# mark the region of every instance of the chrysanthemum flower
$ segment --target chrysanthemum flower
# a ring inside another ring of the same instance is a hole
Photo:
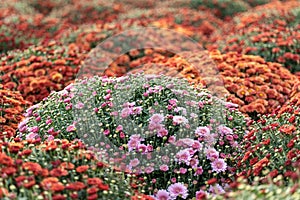
[[[181,183],[175,183],[171,185],[168,188],[168,190],[172,199],[176,199],[178,197],[183,198],[181,199],[186,199],[188,195],[188,190],[185,185],[184,185]]]

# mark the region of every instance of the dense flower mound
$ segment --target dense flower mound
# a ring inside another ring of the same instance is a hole
[[[230,31],[227,33],[221,32],[217,37],[217,42],[213,45],[218,47],[222,52],[235,51],[245,54],[258,55],[262,57],[267,61],[282,63],[287,68],[292,72],[299,71],[300,69],[298,66],[300,62],[300,45],[299,41],[300,35],[299,17],[300,9],[300,2],[294,2],[296,1],[288,3],[278,3],[277,6],[271,6],[265,5],[266,9],[262,11],[260,7],[258,7],[251,11],[236,17],[233,22],[224,27],[225,31]],[[290,7],[294,6],[294,8]]]
[[[129,199],[134,192],[130,185],[131,182],[130,177],[125,178],[124,173],[114,169],[108,168],[107,165],[96,159],[96,155],[91,151],[86,149],[82,142],[78,141],[56,140],[45,142],[41,142],[38,140],[28,140],[20,141],[16,139],[14,141],[8,142],[0,142],[1,151],[0,152],[0,170],[2,175],[0,181],[1,187],[0,198],[17,199],[27,198],[34,199],[103,199]]]
[[[269,181],[267,179],[276,181],[276,177],[280,175],[284,177],[283,182],[289,179],[293,180],[297,180],[298,176],[296,172],[300,169],[300,143],[299,126],[298,126],[300,118],[299,114],[300,110],[299,106],[296,106],[291,103],[284,106],[270,115],[265,115],[261,117],[261,119],[253,123],[249,128],[249,132],[244,136],[243,147],[245,150],[245,154],[241,157],[238,165],[239,169],[240,175],[249,179],[250,181],[257,177],[259,181],[264,182]]]
[[[258,114],[270,113],[279,106],[284,104],[287,100],[292,91],[293,86],[298,82],[297,78],[281,65],[277,63],[267,62],[262,58],[258,56],[244,55],[234,52],[223,54],[217,51],[212,51],[211,56],[216,63],[217,63],[220,74],[223,78],[225,87],[231,94],[227,99],[241,106],[240,110],[243,112],[248,114],[255,119]]]
[[[7,138],[13,137],[15,135],[17,127],[18,127],[18,123],[24,119],[23,113],[25,108],[30,106],[30,102],[25,101],[19,92],[15,92],[5,89],[4,89],[2,84],[0,84],[0,140]]]
[[[250,7],[248,3],[245,3],[248,1],[236,0],[217,0],[213,1],[207,0],[192,0],[191,2],[191,6],[196,9],[205,9],[205,10],[209,9],[211,13],[212,12],[217,16],[224,19],[224,18],[229,17],[229,18],[238,13],[242,12],[247,11]]]
[[[47,99],[27,110],[26,119],[19,125],[20,137],[28,139],[38,138],[49,141],[58,138],[72,139],[79,138],[92,148],[103,153],[101,159],[110,158],[108,162],[113,162],[122,169],[130,171],[140,176],[141,183],[137,182],[136,184],[144,187],[147,193],[159,196],[162,192],[174,198],[181,196],[182,198],[193,197],[201,187],[211,193],[223,192],[228,185],[234,173],[235,160],[232,158],[240,152],[239,143],[244,135],[246,122],[242,114],[237,111],[236,104],[228,103],[213,97],[203,89],[198,90],[189,85],[182,80],[163,76],[144,76],[138,74],[117,78],[105,78],[95,77],[89,80],[84,80],[69,86],[62,91],[52,93]]]
[[[54,42],[51,42],[44,46],[35,46],[23,51],[15,51],[11,52],[6,56],[2,57],[2,61],[0,64],[0,80],[4,87],[13,91],[19,91],[25,99],[33,103],[37,103],[50,94],[51,91],[57,91],[62,89],[75,79],[77,74],[79,65],[85,57],[85,54],[81,53],[75,45],[73,45],[66,47]]]

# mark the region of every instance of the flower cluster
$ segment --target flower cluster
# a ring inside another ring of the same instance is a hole
[[[19,92],[14,92],[3,88],[3,85],[0,84],[0,140],[4,139],[5,138],[10,138],[14,136],[16,132],[17,126],[18,128],[18,123],[24,119],[23,113],[25,108],[30,106],[30,102],[25,101]]]
[[[243,146],[245,153],[240,157],[239,166],[240,176],[246,177],[251,180],[255,177],[259,177],[261,182],[265,182],[269,179],[274,181],[277,176],[282,175],[285,180],[289,179],[293,180],[297,179],[296,172],[300,165],[299,127],[298,125],[300,120],[299,115],[300,108],[291,102],[273,113],[269,115],[263,116],[259,121],[255,122],[249,127],[249,132],[244,136]]]
[[[33,47],[21,52],[18,51],[12,52],[2,58],[2,62],[0,64],[0,76],[1,84],[3,84],[4,88],[14,91],[19,91],[26,101],[27,100],[33,103],[37,103],[50,94],[51,91],[56,91],[60,90],[72,82],[75,78],[78,71],[78,66],[85,57],[85,54],[80,53],[75,45],[72,45],[68,47],[60,46],[58,43],[50,42],[46,45]]]
[[[1,187],[0,198],[19,199],[23,198],[42,199],[110,199],[118,198],[129,199],[134,192],[130,185],[131,182],[130,177],[125,178],[124,173],[114,169],[108,168],[106,164],[97,160],[94,152],[87,150],[81,141],[54,140],[49,142],[42,142],[33,139],[21,141],[15,138],[12,142],[0,142],[1,151],[0,154]]]
[[[297,84],[297,77],[292,74],[280,64],[276,63],[267,62],[262,58],[258,56],[247,55],[243,55],[236,52],[230,52],[222,55],[219,51],[212,51],[211,56],[216,63],[220,72],[220,74],[223,78],[225,87],[231,94],[227,99],[241,106],[240,110],[257,120],[257,114],[261,114],[270,113],[279,106],[284,104],[288,99],[293,87]]]
[[[269,8],[271,13],[266,17],[265,11],[262,13],[257,13],[260,8],[255,9],[245,15],[237,16],[234,21],[229,23],[227,28],[231,28],[228,34],[221,33],[216,45],[222,52],[235,51],[245,54],[258,55],[262,57],[267,61],[282,63],[287,68],[292,72],[299,71],[298,67],[300,60],[299,52],[300,43],[298,42],[300,37],[300,29],[297,16],[298,16],[300,3],[290,2],[296,8],[291,9],[289,3],[283,3],[274,8],[273,7]],[[247,18],[251,18],[249,24],[245,24]],[[233,26],[239,28],[231,29]],[[253,19],[252,16],[256,16]]]
[[[230,181],[235,170],[233,157],[239,153],[240,149],[239,143],[244,135],[246,119],[237,110],[237,105],[220,100],[213,97],[203,89],[199,91],[190,86],[182,80],[163,76],[144,76],[139,74],[116,78],[105,78],[95,77],[89,80],[83,80],[69,86],[60,92],[54,92],[44,101],[27,110],[26,119],[19,125],[20,137],[28,139],[38,139],[51,141],[55,138],[80,139],[91,148],[101,152],[101,159],[138,175],[139,179],[138,185],[145,188],[146,193],[159,195],[158,191],[165,190],[173,198],[180,197],[184,198],[196,196],[197,189],[203,186],[203,190],[213,193],[224,190]],[[196,178],[201,174],[201,179]]]

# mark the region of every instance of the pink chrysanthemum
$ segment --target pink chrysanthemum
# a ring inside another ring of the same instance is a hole
[[[169,169],[168,165],[164,164],[160,166],[160,170],[165,172],[169,170]]]
[[[203,170],[202,166],[198,167],[197,167],[195,172],[194,175],[195,176],[197,176],[203,174]]]
[[[192,155],[191,155],[189,150],[191,149],[183,149],[185,150],[180,150],[176,155],[176,160],[180,163],[184,163],[188,165],[189,165],[189,163],[191,159]]]
[[[227,169],[227,165],[224,159],[218,159],[214,160],[211,164],[212,168],[212,171],[214,171],[218,173],[223,172]]]
[[[76,130],[75,125],[73,124],[69,126],[68,126],[66,130],[68,131],[66,132],[71,132]]]
[[[150,119],[150,123],[157,124],[161,123],[161,121],[162,123],[164,119],[164,115],[160,114],[153,114]]]
[[[218,126],[218,130],[221,135],[224,135],[233,134],[233,130],[230,128],[223,125],[219,125],[221,126]]]
[[[198,136],[204,136],[210,134],[210,129],[209,128],[204,126],[205,127],[201,126],[199,127],[195,130],[195,134]]]
[[[207,148],[205,151],[207,158],[207,159],[211,160],[211,161],[219,158],[219,153],[216,149],[212,148]]]
[[[182,125],[188,124],[188,121],[185,117],[181,116],[174,116],[173,118],[173,122],[178,125],[179,124],[184,124]]]
[[[156,199],[159,200],[171,200],[171,198],[169,192],[168,192],[165,190],[159,190],[156,195]]]
[[[188,190],[186,186],[185,186],[181,183],[175,183],[171,185],[168,188],[168,190],[172,199],[176,199],[177,197],[181,197],[182,199],[186,199],[188,195]]]
[[[163,137],[168,135],[168,130],[164,128],[162,128],[158,131],[157,136],[159,137]]]
[[[132,112],[131,108],[125,107],[127,108],[122,109],[121,113],[121,117],[124,118],[128,117]]]
[[[139,165],[140,161],[136,158],[130,161],[130,166],[135,167],[138,165]]]

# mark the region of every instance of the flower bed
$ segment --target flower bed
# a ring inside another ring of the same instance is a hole
[[[143,187],[146,193],[158,195],[162,193],[170,195],[175,198],[181,194],[183,198],[195,196],[200,187],[212,193],[220,192],[231,180],[231,173],[234,173],[234,162],[231,158],[239,152],[239,143],[245,131],[245,119],[236,109],[235,104],[223,102],[214,98],[203,90],[198,91],[182,82],[176,85],[176,79],[162,76],[154,78],[139,75],[115,79],[97,78],[71,85],[61,92],[51,94],[48,99],[34,106],[27,111],[26,118],[19,126],[20,137],[28,139],[38,138],[50,141],[54,138],[81,139],[92,148],[99,148],[106,153],[109,149],[114,153],[104,154],[102,159],[113,159],[115,165],[119,166],[124,170],[128,170],[140,176],[137,187]],[[187,100],[176,93],[181,90],[186,90]],[[129,153],[128,160],[120,159],[123,151]],[[132,130],[130,123],[137,123],[136,129]],[[91,97],[96,100],[94,106],[91,100],[85,97]],[[123,92],[122,87],[128,87],[129,91]],[[142,135],[150,130],[150,136]],[[148,160],[144,157],[152,155],[152,159]],[[197,174],[202,175],[200,180],[196,178]],[[178,187],[182,193],[175,193]],[[175,155],[170,157],[168,151]],[[119,90],[114,86],[119,84]],[[87,88],[94,88],[89,92]],[[98,123],[105,125],[99,127]],[[191,130],[185,131],[183,127]]]
[[[50,94],[51,91],[57,91],[62,89],[74,80],[77,74],[79,65],[85,57],[74,44],[68,47],[61,46],[57,43],[51,42],[46,46],[40,46],[32,47],[24,51],[19,51],[11,52],[6,56],[2,58],[2,62],[0,64],[0,79],[4,87],[13,91],[19,91],[22,95],[24,99],[33,103],[37,103]]]
[[[1,152],[0,156],[1,186],[0,198],[17,199],[25,198],[40,199],[105,199],[112,199],[116,198],[129,199],[134,195],[134,190],[130,187],[131,180],[130,176],[125,178],[124,173],[107,167],[107,165],[97,160],[96,156],[93,152],[86,149],[82,142],[78,141],[59,140],[55,140],[47,142],[41,142],[38,140],[28,140],[20,141],[15,138],[15,141],[7,142],[0,141]]]
[[[293,86],[298,82],[297,77],[292,74],[286,69],[277,63],[266,62],[263,58],[257,56],[245,55],[239,54],[235,52],[231,52],[226,54],[221,54],[218,52],[212,52],[211,55],[213,59],[217,63],[220,74],[223,78],[225,87],[231,94],[227,99],[241,106],[240,110],[243,112],[248,114],[257,120],[257,114],[263,114],[270,113],[280,105],[283,105],[287,100],[291,93]]]
[[[29,2],[21,1],[16,2],[12,1],[7,2],[3,2],[3,6],[0,10],[1,11],[0,18],[0,37],[1,35],[0,44],[0,55],[5,53],[10,50],[17,49],[23,49],[27,48],[31,45],[36,45],[41,42],[48,40],[61,31],[65,28],[63,24],[61,24],[58,18],[53,18],[45,16],[37,12],[34,8],[30,6]]]
[[[293,73],[300,70],[298,66],[300,61],[299,52],[300,43],[298,42],[300,37],[300,31],[298,15],[300,11],[299,9],[300,3],[296,1],[290,1],[292,2],[277,3],[255,8],[253,10],[235,17],[233,22],[231,22],[223,27],[221,33],[214,38],[215,42],[217,42],[211,45],[217,47],[223,52],[236,51],[245,54],[258,55],[262,57],[267,61],[281,63]],[[262,8],[266,8],[263,11]]]
[[[266,183],[269,181],[277,182],[276,177],[281,176],[284,178],[280,181],[284,183],[290,179],[294,181],[298,179],[297,170],[300,170],[300,153],[299,132],[297,124],[299,123],[299,114],[300,108],[292,103],[284,106],[270,115],[263,116],[259,121],[255,122],[250,126],[249,131],[244,137],[243,147],[245,150],[245,154],[241,157],[238,165],[240,174],[239,175],[247,178],[251,182],[257,176],[258,181]]]

